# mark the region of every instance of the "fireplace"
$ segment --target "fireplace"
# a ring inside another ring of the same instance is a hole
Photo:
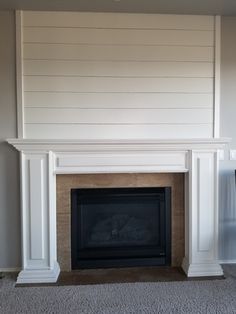
[[[71,252],[70,234],[60,234],[61,222],[68,219],[64,226],[68,233],[69,214],[62,214],[57,204],[57,176],[111,174],[143,174],[184,173],[184,193],[185,197],[184,256],[180,262],[188,277],[223,275],[217,254],[218,238],[218,167],[219,151],[230,140],[219,138],[219,84],[220,18],[167,16],[117,15],[86,13],[86,17],[80,13],[16,12],[17,96],[18,137],[7,141],[20,151],[22,243],[22,270],[17,278],[17,283],[56,282],[61,269],[70,264],[67,251]],[[172,219],[172,230],[177,230],[176,219]],[[189,67],[182,66],[180,62],[190,62]],[[66,206],[64,210],[69,211],[71,206]],[[48,33],[48,27],[55,36]],[[179,217],[176,211],[172,217]],[[63,250],[65,254],[58,254]]]
[[[152,188],[156,189],[160,188],[169,187],[171,190],[171,241],[171,266],[180,267],[184,256],[184,247],[185,243],[184,236],[184,206],[184,173],[102,173],[96,174],[60,174],[56,176],[56,197],[57,201],[56,205],[57,209],[56,217],[57,225],[57,258],[62,271],[72,271],[71,246],[71,222],[73,221],[71,209],[71,190],[79,189],[80,190],[90,189],[94,191],[103,189],[107,190],[118,189],[116,190],[127,189],[148,189]]]
[[[131,174],[135,175],[139,173],[153,174],[164,173],[184,173],[185,179],[185,256],[182,262],[182,266],[188,277],[205,276],[217,276],[223,274],[217,255],[218,233],[218,164],[219,150],[227,143],[227,139],[213,138],[209,139],[155,140],[88,140],[84,141],[76,140],[45,140],[13,139],[7,141],[21,151],[22,232],[23,256],[23,268],[17,279],[17,283],[55,282],[63,266],[57,253],[59,241],[57,241],[57,214],[60,210],[56,206],[56,179],[58,175],[66,176],[74,175]],[[62,247],[66,253],[70,244]],[[68,219],[67,214],[63,217]]]
[[[136,266],[153,265],[170,265],[171,257],[170,251],[171,243],[171,199],[169,186],[161,188],[124,188],[90,189],[71,189],[71,206],[72,214],[71,227],[72,269],[85,268],[108,267]]]

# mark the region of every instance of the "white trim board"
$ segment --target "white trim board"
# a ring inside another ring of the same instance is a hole
[[[23,40],[22,35],[23,37],[22,26],[22,11],[17,11],[15,12],[16,34],[16,83],[17,105],[17,132],[18,138],[24,138],[24,103],[23,96],[24,94],[23,89],[24,91],[23,84],[23,64],[22,60],[23,56],[23,46],[22,44]]]
[[[214,66],[214,113],[213,111],[214,117],[214,121],[213,125],[214,129],[214,137],[219,137],[220,127],[220,72],[221,44],[221,17],[216,15],[215,20],[215,45]]]

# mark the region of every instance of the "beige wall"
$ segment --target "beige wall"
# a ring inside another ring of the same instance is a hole
[[[15,87],[15,36],[14,13],[9,11],[1,11],[0,14],[0,96],[0,268],[10,268],[20,266],[20,217],[19,194],[19,182],[18,159],[18,153],[5,142],[5,138],[16,137],[16,110]]]
[[[15,267],[20,266],[20,218],[18,156],[16,151],[10,147],[5,142],[5,138],[16,137],[16,111],[15,88],[15,49],[14,12],[4,11],[0,12],[0,118],[0,247],[1,251],[0,258],[0,268]],[[235,40],[236,26],[236,17],[222,17],[222,61],[221,90],[222,94],[221,99],[221,136],[228,136],[233,138],[231,147],[236,149],[236,44]],[[220,216],[221,221],[220,226],[220,238],[221,242],[220,251],[220,259],[236,259],[236,212],[235,191],[233,183],[233,172],[236,167],[236,162],[229,161],[226,152],[226,161],[221,162],[221,179]]]
[[[221,35],[222,39],[221,46],[221,113],[220,136],[225,137],[231,137],[232,139],[230,146],[231,149],[236,149],[236,43],[235,39],[236,31],[236,17],[222,17],[222,31]],[[223,260],[236,260],[236,203],[235,182],[234,171],[236,168],[236,161],[229,161],[229,151],[227,147],[225,150],[225,161],[220,161],[220,209],[220,237],[219,258]]]
[[[231,147],[236,149],[236,42],[235,38],[236,32],[236,17],[222,17],[222,30],[221,37],[222,35],[221,50],[221,126],[221,136],[232,137]]]

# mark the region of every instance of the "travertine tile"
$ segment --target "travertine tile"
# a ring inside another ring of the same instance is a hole
[[[62,270],[70,270],[71,268],[71,257],[70,259],[71,251],[71,238],[70,233],[71,235],[71,230],[70,225],[71,227],[70,219],[71,217],[69,213],[65,213],[65,214],[58,213],[57,216],[57,244],[58,261]]]

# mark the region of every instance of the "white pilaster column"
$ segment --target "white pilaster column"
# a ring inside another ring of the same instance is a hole
[[[56,282],[60,271],[59,266],[56,260],[56,205],[55,176],[53,170],[53,154],[50,152],[30,152],[26,151],[21,153],[21,169],[22,223],[22,256],[23,268],[17,279],[17,283]]]
[[[218,165],[217,150],[200,150],[198,151],[191,151],[189,154],[189,173],[186,182],[186,195],[189,195],[186,199],[186,219],[185,226],[186,236],[185,243],[185,257],[182,266],[188,277],[205,276],[218,276],[223,275],[222,269],[218,262],[218,254],[217,250],[218,240]]]

